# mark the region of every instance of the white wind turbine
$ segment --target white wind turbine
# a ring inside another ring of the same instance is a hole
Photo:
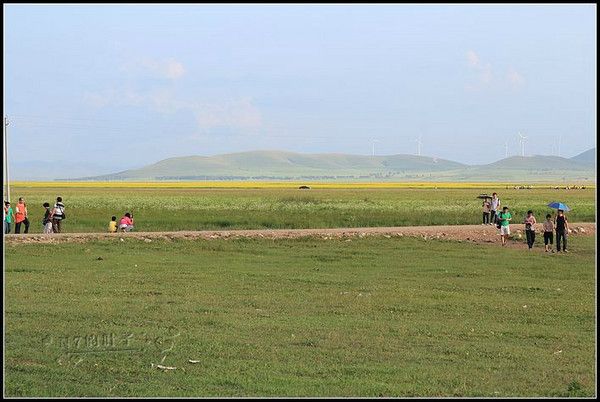
[[[372,142],[372,156],[375,156],[375,144],[376,142],[380,142],[379,140],[375,139],[373,139]]]
[[[505,142],[505,158],[508,158],[508,142]]]
[[[524,148],[525,144],[525,140],[528,138],[525,136],[524,136],[519,132],[518,134],[520,138],[519,137],[519,141],[521,146],[521,156],[524,157],[525,155]]]
[[[421,156],[421,150],[422,142],[421,137],[420,135],[418,139],[415,139],[415,141],[417,144],[417,155],[420,156]]]

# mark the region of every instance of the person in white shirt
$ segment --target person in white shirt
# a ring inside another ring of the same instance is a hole
[[[496,224],[497,222],[498,216],[497,211],[500,211],[500,206],[501,204],[496,192],[495,191],[492,195],[491,203],[491,207],[490,224]]]

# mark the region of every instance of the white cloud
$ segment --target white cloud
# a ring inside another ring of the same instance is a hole
[[[232,128],[244,130],[258,128],[263,124],[262,114],[250,98],[244,97],[227,100],[209,101],[190,101],[178,99],[172,89],[164,88],[142,93],[131,90],[116,90],[112,89],[96,93],[84,93],[84,100],[93,107],[100,108],[108,106],[141,106],[162,114],[169,114],[181,111],[187,111],[193,114],[200,129],[206,130],[216,128]]]
[[[176,80],[184,76],[186,71],[184,65],[180,62],[172,58],[167,59],[144,59],[126,63],[122,66],[122,70],[125,71],[137,74],[148,74],[155,77],[172,80]]]
[[[494,76],[491,63],[484,63],[479,55],[473,50],[469,50],[466,54],[467,64],[471,70],[476,73],[476,83],[467,85],[467,89],[475,90],[484,88],[489,86],[492,84]]]
[[[467,53],[467,61],[468,65],[472,67],[476,67],[479,66],[480,62],[480,58],[479,57],[474,51],[470,50]]]
[[[207,129],[221,127],[226,127],[246,129],[251,129],[260,127],[262,123],[262,116],[258,108],[252,102],[249,98],[243,98],[223,102],[208,104],[195,104],[194,111],[199,128]]]
[[[516,88],[522,86],[525,82],[525,78],[518,72],[512,68],[509,68],[509,70],[506,77],[509,84],[514,88]]]

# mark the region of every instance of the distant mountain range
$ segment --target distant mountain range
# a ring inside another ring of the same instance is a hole
[[[339,154],[306,154],[283,151],[254,151],[211,156],[194,156],[169,158],[147,166],[99,176],[72,178],[68,180],[112,181],[209,180],[377,180],[432,181],[533,181],[538,182],[564,180],[577,181],[596,181],[595,148],[571,158],[538,155],[526,157],[513,156],[489,164],[471,166],[448,160],[424,156],[406,155],[374,156]]]

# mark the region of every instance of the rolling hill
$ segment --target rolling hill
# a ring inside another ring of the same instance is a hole
[[[166,159],[139,169],[128,170],[114,174],[83,178],[87,180],[159,180],[194,179],[199,180],[208,179],[293,178],[325,178],[385,176],[415,172],[440,172],[464,168],[466,165],[442,159],[420,156],[408,155],[374,156],[335,154],[304,154],[280,151],[253,151],[207,157],[201,156],[178,157]]]
[[[588,165],[592,165],[595,166],[596,162],[596,148],[592,148],[573,157],[570,160],[584,164]]]
[[[72,178],[77,180],[111,181],[115,180],[144,181],[167,180],[283,180],[301,179],[326,180],[364,180],[368,179],[416,181],[533,181],[538,182],[562,180],[595,181],[595,161],[589,164],[589,155],[594,156],[596,150],[591,150],[572,158],[538,155],[525,157],[515,156],[503,159],[490,164],[471,166],[452,161],[424,156],[406,155],[374,156],[339,154],[306,154],[283,151],[256,151],[235,153],[212,156],[193,156],[169,158],[141,168],[126,170],[116,173],[90,177]]]

